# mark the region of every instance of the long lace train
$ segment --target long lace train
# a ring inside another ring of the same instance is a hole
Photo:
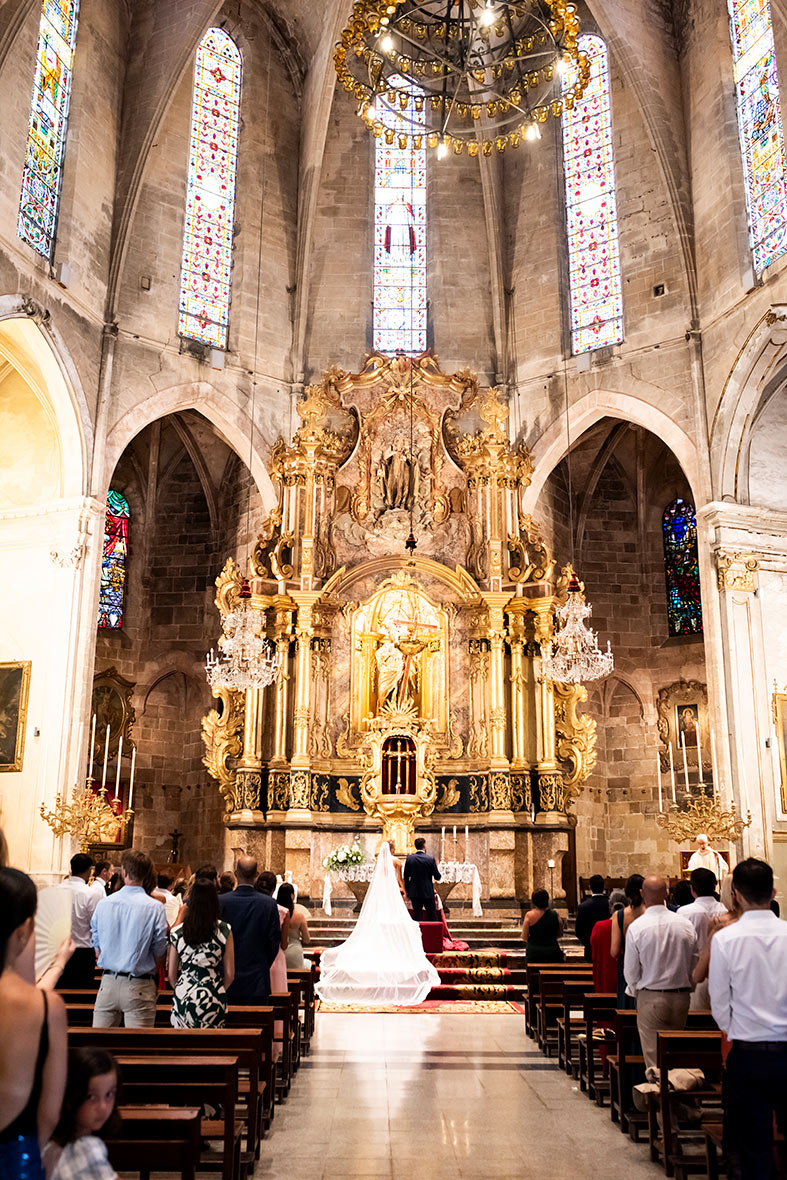
[[[401,897],[390,848],[384,843],[356,925],[348,939],[338,947],[327,950],[321,958],[321,979],[316,989],[321,1001],[361,1006],[418,1005],[441,980],[424,953],[419,926],[412,919]]]

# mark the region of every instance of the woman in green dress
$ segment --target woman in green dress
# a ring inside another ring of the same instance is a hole
[[[226,1023],[226,991],[234,977],[234,946],[230,926],[219,918],[218,894],[213,881],[197,878],[190,892],[183,922],[171,930],[168,957],[168,979],[175,992],[170,1023],[175,1027],[190,1028],[224,1027]]]

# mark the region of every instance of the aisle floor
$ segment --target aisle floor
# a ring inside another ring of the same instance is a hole
[[[611,1124],[608,1109],[600,1110],[524,1036],[521,1015],[391,1015],[319,1013],[311,1053],[303,1062],[287,1102],[278,1109],[254,1176],[260,1180],[354,1180],[363,1177],[397,1180],[579,1180],[658,1180],[661,1171],[648,1161],[646,1146],[633,1144]]]

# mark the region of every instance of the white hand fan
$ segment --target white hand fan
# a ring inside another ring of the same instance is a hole
[[[37,981],[51,965],[63,941],[69,937],[71,932],[71,891],[56,887],[50,887],[39,891],[35,922],[35,977]]]

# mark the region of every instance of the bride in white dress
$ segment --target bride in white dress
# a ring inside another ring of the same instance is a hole
[[[413,920],[402,899],[392,856],[387,843],[383,843],[377,861],[376,868],[355,927],[348,939],[338,947],[327,950],[321,957],[321,978],[316,990],[321,1000],[330,1003],[360,1006],[418,1005],[440,981],[439,975],[424,953],[419,925]]]

